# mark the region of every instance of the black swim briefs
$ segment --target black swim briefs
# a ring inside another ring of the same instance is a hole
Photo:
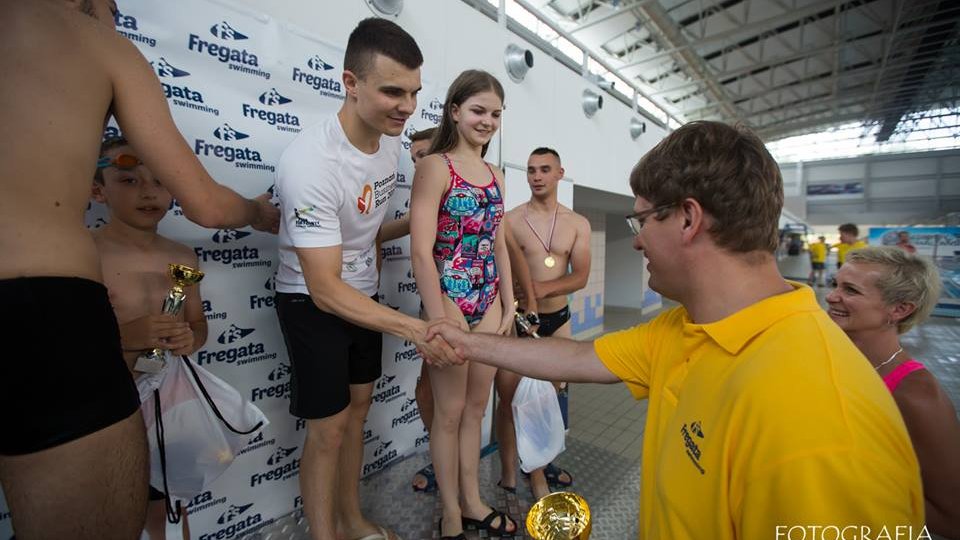
[[[119,329],[106,289],[102,284],[81,278],[59,277],[26,277],[0,280],[0,321],[6,349],[0,370],[0,410],[4,416],[0,433],[0,454],[11,455],[32,453],[72,441],[105,428],[139,412],[138,392],[122,356]]]

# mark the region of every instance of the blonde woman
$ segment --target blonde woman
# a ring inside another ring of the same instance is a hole
[[[890,390],[903,416],[921,467],[927,524],[931,532],[954,539],[960,537],[960,426],[954,406],[934,376],[901,345],[900,336],[929,316],[939,296],[940,280],[937,270],[929,260],[915,256],[895,247],[871,247],[850,251],[836,276],[837,286],[827,297],[829,315],[846,333],[876,369]]]

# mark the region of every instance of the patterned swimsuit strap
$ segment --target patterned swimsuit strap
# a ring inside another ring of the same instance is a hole
[[[455,178],[459,176],[455,170],[453,166],[451,161],[446,153],[440,153],[441,156],[447,164],[448,168],[451,178]]]
[[[466,180],[458,174],[453,165],[451,161],[446,153],[440,153],[441,156],[447,164],[451,177],[455,182],[457,178],[458,179],[469,184]],[[491,175],[491,182],[496,182],[496,176],[489,163],[483,160],[484,165],[486,166]]]

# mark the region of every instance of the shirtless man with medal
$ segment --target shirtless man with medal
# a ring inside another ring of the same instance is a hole
[[[558,202],[558,185],[564,174],[558,153],[551,148],[536,148],[528,158],[527,179],[531,192],[530,200],[507,213],[506,217],[511,233],[529,268],[533,286],[533,292],[517,287],[520,306],[531,326],[531,331],[541,336],[571,337],[571,328],[568,295],[586,286],[590,270],[590,226],[588,220]],[[500,447],[502,477],[498,485],[509,491],[515,490],[517,456],[511,403],[521,376],[501,369],[497,374],[496,383],[500,399],[497,410],[497,436]],[[551,464],[530,474],[531,487],[537,500],[549,493],[549,486],[566,487],[573,483],[570,474]],[[565,383],[557,381],[558,387]]]

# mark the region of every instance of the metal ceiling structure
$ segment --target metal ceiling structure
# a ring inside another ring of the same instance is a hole
[[[602,65],[605,71],[620,78],[678,122],[707,119],[750,125],[765,141],[824,130],[844,124],[861,123],[878,143],[904,136],[933,122],[960,138],[960,0],[510,0],[556,30],[558,34],[586,51]]]

